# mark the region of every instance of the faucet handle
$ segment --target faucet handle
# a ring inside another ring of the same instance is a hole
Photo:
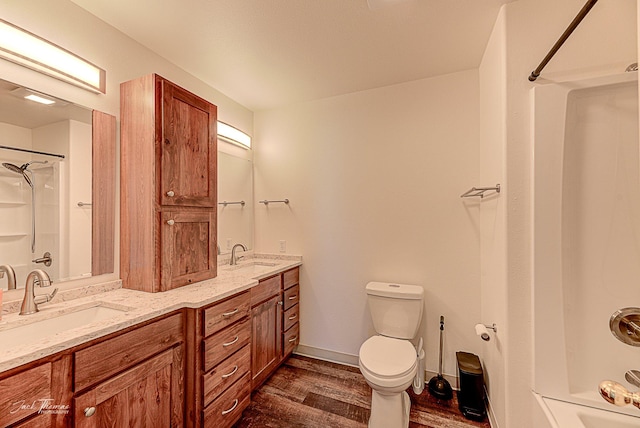
[[[625,373],[625,378],[629,383],[634,385],[638,387],[640,387],[640,371],[636,370],[630,370]]]
[[[34,298],[34,300],[36,304],[40,304],[45,303],[50,301],[54,298],[58,291],[58,288],[55,288],[51,294],[39,295]]]

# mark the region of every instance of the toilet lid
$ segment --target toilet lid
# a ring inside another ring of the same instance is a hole
[[[360,349],[359,355],[360,363],[364,368],[380,377],[395,377],[403,375],[413,369],[417,359],[416,351],[411,342],[405,340],[380,336],[373,336],[363,343]]]

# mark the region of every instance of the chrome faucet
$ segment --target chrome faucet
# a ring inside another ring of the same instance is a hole
[[[19,314],[24,315],[32,314],[38,312],[38,304],[51,301],[59,289],[55,288],[50,295],[43,295],[35,296],[35,286],[37,285],[41,287],[47,287],[51,285],[51,280],[48,274],[44,271],[40,269],[36,269],[29,274],[26,279],[25,294]]]
[[[599,391],[602,397],[609,403],[620,407],[631,404],[640,409],[640,392],[632,392],[628,390],[622,385],[614,381],[608,380],[600,382]]]
[[[5,274],[7,275],[8,287],[9,290],[16,289],[16,277],[14,269],[9,265],[0,265],[0,278],[3,278]]]
[[[247,251],[247,250],[246,246],[240,243],[234,245],[232,249],[230,261],[230,265],[236,265],[238,260],[239,260],[244,257],[242,256],[236,256],[236,251],[237,247],[241,247],[243,251]]]

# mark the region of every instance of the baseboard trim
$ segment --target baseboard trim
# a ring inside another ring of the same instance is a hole
[[[301,344],[300,343],[294,351],[294,354],[313,358],[334,363],[342,364],[354,367],[359,367],[359,359],[357,355],[348,354],[324,349]]]
[[[359,357],[355,355],[339,352],[301,344],[300,343],[294,351],[294,354],[315,358],[321,360],[355,367],[359,367]],[[454,390],[458,390],[457,377],[455,376],[444,373],[443,376],[450,384]],[[437,372],[425,370],[425,388],[430,379],[437,375]]]

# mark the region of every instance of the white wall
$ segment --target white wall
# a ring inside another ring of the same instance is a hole
[[[466,204],[459,195],[478,183],[478,72],[472,70],[463,72],[255,113],[255,141],[256,200],[289,198],[291,203],[256,206],[256,251],[279,252],[279,240],[285,240],[288,253],[303,254],[302,279],[301,342],[305,347],[345,354],[344,359],[357,355],[360,345],[373,331],[366,303],[365,284],[371,280],[418,284],[425,288],[425,338],[428,369],[437,371],[438,325],[440,314],[446,317],[445,373],[455,374],[455,350],[480,351],[473,328],[480,318],[478,206]]]
[[[501,184],[501,195],[492,197],[488,197],[478,202],[480,209],[480,223],[481,321],[486,324],[496,324],[498,331],[490,334],[490,341],[482,343],[481,358],[484,366],[485,380],[489,402],[489,416],[494,427],[500,426],[498,421],[504,421],[506,410],[505,383],[506,379],[505,364],[507,355],[506,340],[509,326],[506,320],[507,294],[506,269],[506,200],[509,189],[505,182],[506,156],[506,53],[506,23],[505,8],[502,8],[496,22],[479,70],[480,80],[480,182],[486,185]]]

